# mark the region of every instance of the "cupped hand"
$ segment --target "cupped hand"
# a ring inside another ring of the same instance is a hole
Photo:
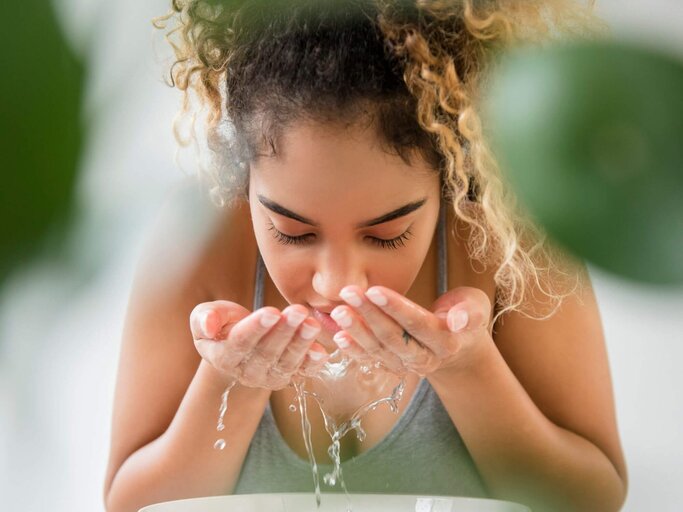
[[[327,352],[314,338],[320,331],[320,324],[308,315],[308,311],[303,305],[291,305],[281,312],[273,307],[265,307],[253,312],[234,302],[219,300],[198,304],[190,314],[190,325],[196,349],[203,358],[221,373],[228,383],[238,381],[241,385],[277,390],[286,387],[295,374],[312,375],[322,367],[327,359]]]
[[[350,356],[358,359],[379,361],[391,370],[399,373],[410,371],[425,376],[438,371],[462,367],[470,364],[477,349],[491,338],[488,328],[492,304],[484,291],[471,287],[461,287],[448,291],[436,300],[430,311],[388,288],[380,286],[372,286],[364,293],[358,286],[346,286],[339,295],[347,304],[334,309],[330,315],[342,329],[336,333],[334,339],[342,350]]]

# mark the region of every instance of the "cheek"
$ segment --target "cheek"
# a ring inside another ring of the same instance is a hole
[[[271,252],[271,257],[268,259],[269,263],[269,270],[271,277],[278,286],[282,286],[290,289],[300,287],[296,284],[307,283],[310,285],[309,275],[312,270],[311,264],[307,262],[307,258],[299,256],[292,256],[290,251],[276,249]]]
[[[377,273],[373,276],[372,283],[388,287],[403,295],[408,293],[426,262],[426,259],[433,241],[431,234],[434,230],[432,225],[428,222],[423,225],[414,227],[415,236],[407,242],[405,247],[394,251],[385,251],[389,253],[382,258],[378,258],[374,267]]]
[[[405,251],[401,258],[392,258],[379,262],[374,267],[374,275],[370,276],[371,280],[370,285],[376,284],[387,287],[403,295],[405,295],[411,287],[421,268],[424,260],[417,251]]]
[[[263,229],[261,233],[256,233],[260,253],[267,267],[271,279],[283,298],[291,303],[311,294],[307,292],[310,287],[311,266],[308,260],[291,247],[280,244],[267,229]]]

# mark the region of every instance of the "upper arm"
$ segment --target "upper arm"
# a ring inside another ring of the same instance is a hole
[[[213,293],[216,268],[226,269],[215,261],[223,256],[226,235],[216,229],[230,232],[230,226],[202,215],[194,208],[183,202],[188,198],[188,189],[180,189],[171,196],[147,242],[137,268],[129,298],[122,336],[113,409],[110,452],[104,491],[106,496],[117,471],[129,456],[164,433],[174,417],[185,393],[198,368],[201,358],[196,350],[189,326],[189,314],[198,303],[214,300]],[[231,286],[234,291],[234,297],[221,297],[240,302],[245,301],[238,291],[242,282],[235,278]],[[240,276],[243,272],[226,273],[223,269],[223,275]],[[239,257],[236,245],[233,249],[234,258]],[[220,290],[227,291],[222,282]]]
[[[507,313],[501,316],[494,327],[494,342],[511,369],[534,402],[548,419],[560,427],[582,436],[600,448],[610,460],[626,484],[627,472],[618,433],[614,400],[607,352],[597,302],[586,271],[581,291],[566,298],[553,316],[544,320],[535,320],[516,312]]]

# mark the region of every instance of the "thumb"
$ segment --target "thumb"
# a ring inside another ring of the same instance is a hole
[[[436,299],[431,309],[434,314],[439,318],[446,320],[449,312],[453,307],[459,304],[465,303],[469,294],[468,292],[468,288],[464,287],[459,287],[448,291]]]
[[[459,331],[465,328],[469,321],[469,315],[464,304],[458,304],[449,309],[442,309],[434,313],[436,317],[445,321],[447,326],[450,331],[455,332]]]
[[[436,300],[432,307],[435,316],[443,320],[447,323],[449,330],[455,332],[463,329],[468,326],[472,326],[487,325],[491,311],[491,303],[485,292],[477,288],[471,287],[459,287],[445,293]]]
[[[194,339],[214,339],[221,338],[226,334],[229,327],[250,314],[249,310],[234,302],[223,300],[218,300],[198,304],[193,310],[190,315],[190,327]]]

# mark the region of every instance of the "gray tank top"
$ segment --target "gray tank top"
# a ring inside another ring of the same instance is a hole
[[[489,494],[472,458],[437,394],[427,379],[422,378],[406,409],[386,437],[368,450],[342,463],[342,469],[347,488],[352,493],[417,494],[467,496],[489,498]],[[311,467],[308,460],[300,457],[287,445],[278,428],[268,403],[249,448],[233,494],[296,492],[314,492],[314,487]],[[442,202],[437,230],[438,260],[438,290],[440,295],[447,291],[447,276],[445,208]],[[265,267],[258,253],[254,305],[254,310],[262,307]],[[330,487],[323,482],[322,475],[332,471],[332,465],[317,460],[321,477],[320,482],[322,492],[342,492],[340,486]]]

